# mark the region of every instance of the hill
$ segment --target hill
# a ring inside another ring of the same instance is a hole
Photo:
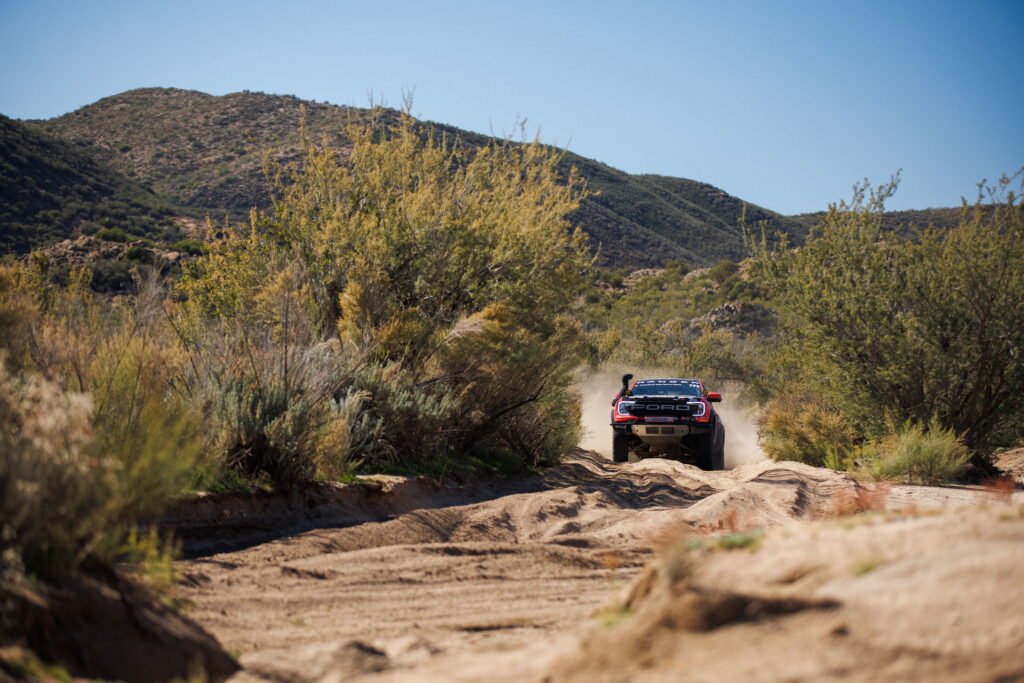
[[[906,236],[915,231],[929,227],[933,227],[941,229],[949,229],[959,224],[962,208],[933,208],[918,210],[886,211],[883,215],[882,224],[885,229],[898,231],[902,236]],[[825,212],[815,212],[790,216],[792,220],[801,224],[807,230],[821,222]]]
[[[152,188],[170,201],[215,217],[243,218],[252,206],[265,207],[269,199],[261,167],[260,149],[272,148],[276,157],[287,160],[297,157],[303,109],[307,134],[341,150],[347,145],[340,128],[347,117],[362,117],[367,110],[301,100],[293,96],[245,92],[218,96],[187,90],[148,87],[109,97],[58,118],[33,123],[40,131],[82,146],[101,162]],[[591,235],[605,265],[633,268],[661,265],[674,259],[704,266],[724,258],[737,259],[745,255],[738,220],[745,202],[711,185],[679,178],[628,174],[591,159],[567,152],[563,164],[577,166],[596,195],[586,200],[573,218]],[[785,232],[798,242],[806,230],[802,223],[753,205],[746,210],[749,222],[766,221],[769,233]],[[439,123],[424,122],[426,128],[473,147],[494,139]]]
[[[78,232],[94,232],[102,228],[118,229],[131,234],[165,240],[177,239],[181,234],[179,223],[187,211],[152,192],[138,181],[129,178],[78,146],[45,134],[36,128],[0,115],[0,253],[25,253],[35,247],[59,240]]]

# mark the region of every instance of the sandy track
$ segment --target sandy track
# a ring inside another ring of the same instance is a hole
[[[635,578],[665,529],[693,528],[700,533],[832,516],[838,500],[856,500],[858,485],[846,475],[793,463],[754,463],[727,472],[705,472],[676,462],[652,460],[615,466],[596,453],[580,452],[543,476],[521,481],[493,499],[467,504],[451,504],[459,498],[440,491],[434,499],[418,494],[414,510],[396,494],[394,519],[336,528],[316,528],[230,552],[198,557],[179,564],[184,575],[183,596],[193,603],[188,613],[240,657],[246,669],[236,680],[343,680],[354,676],[377,680],[524,680],[538,675],[584,621]],[[904,489],[901,500],[910,505],[942,505],[959,496],[966,501],[977,492],[921,493]]]

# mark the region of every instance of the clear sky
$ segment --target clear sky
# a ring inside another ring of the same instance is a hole
[[[975,197],[976,182],[1024,167],[1024,0],[847,0],[518,1],[514,2],[265,0],[0,0],[0,113],[16,118],[48,118],[133,87],[166,86],[223,94],[246,89],[364,107],[370,92],[396,106],[404,89],[415,89],[415,115],[485,133],[510,133],[518,116],[542,138],[629,172],[666,174],[709,182],[744,199],[784,213],[815,211],[850,195],[850,185],[866,177],[877,183],[902,168],[903,181],[890,209],[950,206]]]

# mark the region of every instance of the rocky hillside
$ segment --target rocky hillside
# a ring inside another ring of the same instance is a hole
[[[42,132],[77,144],[97,159],[145,185],[172,202],[220,218],[226,214],[242,218],[252,206],[267,206],[268,194],[260,164],[260,149],[271,149],[278,158],[293,158],[297,154],[303,108],[307,132],[314,138],[344,149],[341,125],[347,118],[364,116],[366,110],[300,100],[294,96],[244,92],[218,96],[180,89],[146,88],[112,96],[55,119],[32,122]],[[575,218],[599,246],[603,264],[631,268],[660,265],[671,259],[706,265],[723,258],[737,259],[745,254],[738,220],[745,202],[709,185],[685,179],[629,174],[569,152],[564,163],[578,167],[596,195],[586,200]],[[798,241],[805,231],[803,224],[753,205],[747,209],[748,222],[766,221],[769,232],[784,231]],[[424,123],[450,138],[472,146],[486,143],[491,138],[442,124]]]
[[[110,167],[89,150],[46,134],[35,127],[0,116],[0,253],[24,253],[37,246],[60,240],[76,232],[94,232],[103,228],[118,229],[131,234],[166,240],[177,239],[180,235],[179,223],[189,211],[155,194],[139,182]]]

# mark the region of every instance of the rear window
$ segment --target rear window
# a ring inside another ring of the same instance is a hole
[[[701,389],[699,383],[681,382],[658,382],[647,384],[638,384],[633,387],[631,392],[633,396],[682,396],[701,397]]]

